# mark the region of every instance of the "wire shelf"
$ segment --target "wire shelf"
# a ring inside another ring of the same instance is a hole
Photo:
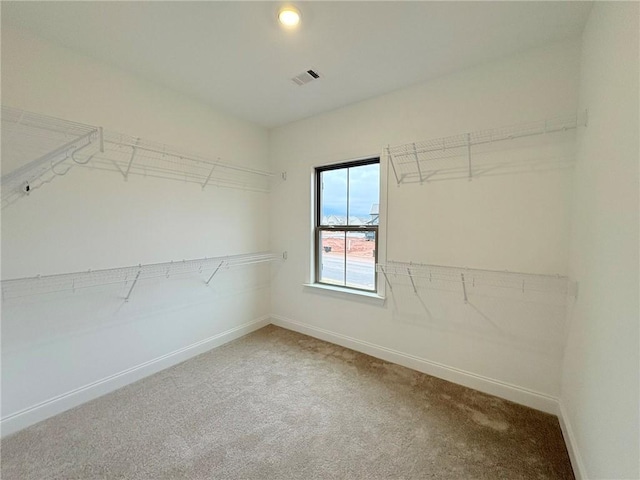
[[[72,156],[72,161],[84,167],[119,172],[126,181],[132,175],[161,178],[199,184],[203,190],[208,186],[232,188],[269,193],[269,179],[275,175],[270,172],[209,159],[196,154],[189,153],[168,145],[148,141],[120,133],[104,131],[104,151],[89,148]]]
[[[386,153],[398,184],[405,183],[413,183],[446,179],[471,178],[483,175],[507,173],[511,171],[520,171],[524,169],[541,169],[571,166],[574,161],[573,156],[558,155],[539,158],[498,158],[491,155],[491,145],[541,135],[557,135],[574,130],[579,126],[586,126],[587,114],[583,113],[560,116],[543,120],[455,135],[401,145],[386,147]]]
[[[408,279],[408,284],[417,295],[419,289],[438,289],[459,292],[466,302],[469,294],[482,290],[482,294],[489,294],[493,290],[499,290],[524,294],[548,294],[566,296],[576,296],[576,285],[565,276],[536,274],[516,272],[476,269],[460,267],[389,261],[385,264],[376,264],[376,270],[382,274],[390,289],[396,284]]]
[[[198,275],[202,277],[205,285],[209,285],[213,278],[222,270],[261,263],[270,262],[283,259],[286,255],[269,252],[254,253],[187,260],[96,270],[3,280],[1,284],[3,300],[61,292],[74,292],[82,289],[100,286],[119,284],[130,288],[124,301],[128,301],[135,286],[138,281],[164,277],[168,278],[192,275]]]
[[[2,105],[2,170],[11,172],[1,177],[2,197],[2,209],[43,185],[50,182],[57,176],[65,175],[69,169],[69,165],[63,165],[74,152],[93,144],[99,144],[101,130],[97,127],[32,113]]]
[[[203,190],[208,186],[231,188],[267,193],[270,189],[270,179],[275,174],[266,171],[214,160],[167,145],[142,139],[121,133],[105,131],[100,127],[90,126],[2,106],[2,156],[3,170],[11,172],[2,176],[2,208],[7,206],[76,166],[120,173],[125,180],[134,175],[167,179],[199,184]]]

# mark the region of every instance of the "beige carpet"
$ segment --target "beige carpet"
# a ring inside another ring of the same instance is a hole
[[[10,436],[2,441],[2,480],[54,479],[437,479],[572,479],[573,475],[557,421],[555,417],[286,330],[271,326]]]

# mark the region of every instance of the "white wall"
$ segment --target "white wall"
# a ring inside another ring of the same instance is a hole
[[[463,304],[461,295],[422,293],[421,302],[411,291],[388,293],[386,305],[327,294],[301,285],[310,280],[311,236],[311,172],[313,166],[381,154],[382,147],[539,119],[577,110],[580,41],[576,39],[473,68],[270,131],[270,160],[275,171],[287,171],[287,180],[272,193],[272,247],[289,251],[289,260],[276,275],[272,286],[273,313],[279,323],[380,355],[385,352],[397,361],[550,411],[559,392],[565,319],[564,302],[536,305],[517,301],[474,297],[472,304]],[[548,274],[567,274],[572,170],[552,169],[546,172],[479,178],[397,186],[391,183],[388,189],[388,232],[380,254],[394,260]],[[576,137],[559,145],[562,154],[572,153]],[[534,154],[549,154],[543,144],[531,147]]]
[[[565,355],[561,399],[575,449],[574,460],[586,479],[640,479],[639,364],[639,234],[638,230],[639,208],[638,178],[639,142],[639,10],[637,2],[598,2],[594,6],[583,36],[580,95],[580,105],[589,109],[589,125],[580,136],[574,188],[570,273],[580,284],[580,293],[573,312]]]
[[[202,348],[214,345],[217,336],[261,317],[272,310],[276,322],[550,411],[560,393],[575,466],[588,478],[638,478],[638,95],[638,4],[596,4],[584,36],[580,63],[580,42],[570,41],[480,66],[267,132],[263,129],[206,108],[194,100],[14,30],[2,28],[2,104],[93,124],[217,156],[223,160],[266,169],[268,146],[272,171],[287,171],[287,181],[276,185],[269,205],[262,194],[212,189],[202,192],[194,185],[135,177],[125,183],[118,176],[78,169],[2,212],[2,278],[262,250],[289,250],[289,260],[274,271],[270,297],[265,270],[228,272],[216,286],[205,290],[197,279],[156,281],[140,285],[130,303],[123,303],[121,287],[102,288],[79,295],[70,293],[2,304],[2,417],[45,403],[44,407],[16,418],[9,431],[93,396],[78,389],[192,344],[214,338]],[[570,307],[571,324],[566,326],[561,303],[523,304],[510,299],[474,298],[472,305],[463,304],[455,294],[421,293],[422,304],[411,292],[388,292],[386,305],[303,288],[310,277],[311,177],[312,166],[381,154],[384,146],[545,117],[589,107],[589,127],[578,131],[578,163],[572,170],[388,187],[387,235],[382,241],[382,258],[539,273],[569,274],[580,282],[579,298]],[[52,409],[46,402],[72,391],[78,392]],[[117,380],[89,389],[97,394],[119,385]],[[564,359],[565,329],[570,332]]]
[[[175,181],[131,176],[126,183],[119,174],[76,168],[2,211],[2,278],[10,278],[262,251],[268,249],[268,203],[266,194],[210,187],[203,191],[196,185]],[[4,301],[2,311],[2,414],[3,418],[102,379],[251,322],[269,313],[268,268],[251,267],[223,273],[209,289],[195,278],[138,284],[130,302],[124,304],[122,286],[99,288],[88,292]],[[2,27],[2,104],[97,126],[180,147],[228,162],[267,170],[267,130],[215,111],[190,98],[13,29]],[[3,433],[40,417],[30,414],[10,425],[3,421]],[[39,411],[51,413],[57,409],[49,405]]]

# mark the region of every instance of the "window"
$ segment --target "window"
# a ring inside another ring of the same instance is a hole
[[[379,158],[375,158],[316,168],[315,173],[316,186],[315,237],[315,283],[325,284],[375,292],[377,283],[376,271],[379,217],[380,169]]]

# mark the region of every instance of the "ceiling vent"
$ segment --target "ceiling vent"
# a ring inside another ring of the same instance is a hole
[[[293,82],[300,86],[304,85],[321,77],[316,71],[310,69],[292,78]]]

